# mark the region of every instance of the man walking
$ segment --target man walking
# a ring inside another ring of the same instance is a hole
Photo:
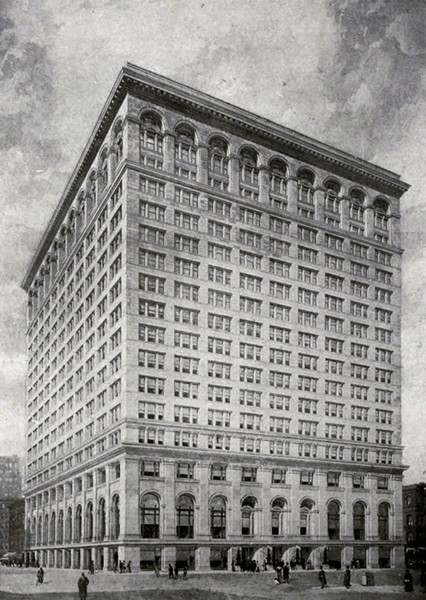
[[[345,589],[349,589],[351,585],[351,573],[348,565],[347,564],[346,569],[344,574],[343,585],[347,588]]]
[[[286,562],[283,568],[283,582],[285,583],[289,583],[289,575],[290,569],[289,564],[290,563]]]
[[[321,587],[322,590],[327,585],[325,573],[323,567],[323,565],[322,564],[319,573],[319,579]]]
[[[80,577],[78,581],[78,587],[80,600],[86,600],[87,598],[87,588],[89,584],[89,580],[88,579],[83,572]]]

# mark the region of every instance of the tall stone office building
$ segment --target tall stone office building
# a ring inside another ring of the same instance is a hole
[[[394,566],[403,562],[400,364],[400,266],[399,199],[408,186],[395,174],[205,94],[129,64],[122,69],[28,269],[22,286],[28,293],[28,345],[29,355],[26,501],[27,558],[48,566],[86,568],[91,559],[98,569],[112,568],[118,560],[131,561],[133,569],[188,563],[189,569],[227,568],[250,560],[336,566],[356,560],[360,566]]]

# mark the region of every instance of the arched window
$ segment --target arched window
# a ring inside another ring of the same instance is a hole
[[[379,505],[378,510],[378,534],[380,540],[389,540],[389,505],[384,502]]]
[[[87,505],[86,510],[86,519],[85,517],[86,525],[85,531],[86,533],[86,541],[92,541],[93,537],[93,504],[90,500]],[[99,538],[102,539],[104,538]]]
[[[87,194],[88,204],[88,212],[90,213],[94,206],[96,205],[97,201],[96,175],[96,173],[92,172],[89,179],[88,184],[88,190]]]
[[[258,157],[256,151],[250,148],[245,148],[240,153],[240,182],[252,185],[258,185],[258,167],[257,169]]]
[[[311,512],[314,506],[314,502],[308,499],[302,501],[300,508],[300,535],[305,536],[311,535],[310,530],[310,524]]]
[[[49,542],[49,544],[54,544],[56,540],[56,515],[55,511],[53,511],[50,518]]]
[[[282,196],[286,196],[286,188],[287,168],[286,164],[282,161],[278,159],[273,159],[270,163],[269,167],[270,171],[270,189],[271,193]]]
[[[313,204],[314,201],[313,196],[313,188],[315,180],[315,176],[310,170],[306,169],[301,169],[298,174],[299,196],[299,201],[309,204]]]
[[[101,155],[100,162],[100,175],[101,173],[100,182],[100,187],[101,191],[105,189],[108,184],[108,151],[105,147]]]
[[[162,118],[159,115],[153,112],[147,112],[142,115],[140,125],[140,140],[141,148],[160,154],[164,153],[163,152]]]
[[[388,204],[385,200],[381,199],[377,199],[374,203],[374,224],[376,228],[386,231],[388,228]]]
[[[341,187],[339,183],[333,180],[328,180],[325,184],[325,205],[324,207],[326,211],[338,214],[339,212],[339,206],[340,202],[339,195]]]
[[[213,172],[223,175],[228,175],[228,145],[226,141],[219,137],[214,137],[210,140],[209,147],[209,169]]]
[[[115,159],[115,166],[117,166],[121,161],[123,157],[123,140],[122,123],[120,122],[116,124],[114,131],[114,137],[113,144]]]
[[[211,533],[211,537],[215,539],[226,539],[226,506],[224,498],[220,496],[216,496],[211,500],[210,507],[210,515]]]
[[[76,509],[75,520],[75,539],[76,543],[81,541],[82,533],[82,508],[80,504],[79,504]]]
[[[157,496],[153,494],[147,494],[142,497],[140,512],[141,537],[147,539],[154,539],[160,537],[159,527],[160,513],[159,501]]]
[[[66,543],[70,543],[72,539],[72,509],[73,508],[69,507],[67,513],[65,525],[65,541]]]
[[[192,497],[186,494],[180,496],[177,502],[176,509],[176,533],[178,538],[183,539],[192,539],[194,536],[194,503]]]
[[[118,495],[114,495],[112,499],[111,508],[111,539],[118,539],[120,532],[120,500]]]
[[[354,504],[353,511],[353,534],[355,540],[365,540],[365,505],[359,501]]]
[[[284,498],[276,498],[273,502],[271,506],[271,532],[273,536],[280,535],[284,535],[284,530],[283,525],[284,513],[286,506],[286,502]]]
[[[329,540],[340,540],[340,504],[336,501],[333,500],[328,503],[327,512],[328,532],[328,536]]]
[[[102,498],[99,500],[98,511],[98,538],[100,541],[104,539],[106,534],[106,517],[105,500],[106,499]]]
[[[59,512],[58,516],[57,531],[57,543],[61,544],[63,541],[64,518],[64,516],[63,511],[62,508]]]
[[[255,531],[254,522],[254,516],[257,505],[257,499],[251,496],[247,496],[242,502],[241,507],[241,531],[242,535],[254,535]]]
[[[176,128],[175,135],[175,159],[181,162],[187,163],[195,165],[196,163],[196,153],[195,132],[191,127],[185,124],[181,124]]]
[[[350,218],[353,220],[363,222],[363,215],[365,195],[362,191],[357,189],[353,189],[350,194]]]

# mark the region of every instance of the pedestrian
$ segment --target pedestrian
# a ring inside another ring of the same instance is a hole
[[[89,584],[89,580],[85,575],[83,571],[78,581],[78,587],[80,600],[86,600],[87,598],[87,589]]]
[[[278,582],[279,584],[283,583],[282,570],[282,565],[280,561],[276,566],[276,571]]]
[[[174,577],[174,573],[172,564],[169,564],[168,568],[169,578],[169,579],[173,579]]]
[[[351,573],[349,567],[349,565],[347,565],[346,568],[344,575],[343,584],[348,590],[351,586]]]
[[[124,570],[124,561],[121,561],[120,559],[119,564],[119,570],[120,574],[122,574]]]
[[[424,565],[422,568],[422,569],[420,577],[420,586],[422,590],[423,594],[424,593],[426,592],[426,570]]]
[[[131,566],[131,561],[128,561],[127,567],[127,571],[128,573],[132,573]]]
[[[289,564],[287,561],[283,568],[283,582],[285,583],[289,583],[289,575],[290,569]]]
[[[95,571],[94,561],[92,559],[89,564],[89,574],[94,575]]]
[[[179,567],[177,563],[175,563],[174,572],[174,577],[177,581],[178,579],[179,571]]]
[[[322,590],[327,585],[325,573],[323,567],[323,565],[321,565],[319,573],[319,579],[321,587]]]
[[[36,581],[36,585],[41,584],[43,584],[44,578],[44,571],[42,567],[40,567],[37,572]]]
[[[187,563],[185,563],[183,567],[183,579],[186,580],[187,578],[187,571],[188,573]]]
[[[407,592],[413,592],[413,578],[408,568],[407,568],[404,574],[404,591]]]

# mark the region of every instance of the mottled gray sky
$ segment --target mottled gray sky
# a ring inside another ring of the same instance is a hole
[[[401,174],[413,186],[402,201],[404,259],[403,264],[403,438],[408,483],[421,479],[425,464],[426,386],[425,364],[426,298],[425,266],[426,186],[426,95],[426,3],[422,0],[41,0],[3,0],[0,4],[1,89],[0,94],[0,154],[3,167],[0,176],[0,281],[0,454],[15,452],[23,456],[25,420],[25,294],[19,287],[26,268],[93,127],[102,106],[123,63],[129,61],[240,106]]]

